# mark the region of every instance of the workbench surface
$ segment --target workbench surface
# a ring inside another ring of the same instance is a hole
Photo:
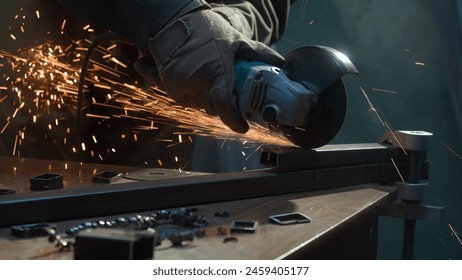
[[[374,258],[376,239],[377,222],[376,206],[390,204],[395,198],[395,188],[371,184],[356,186],[279,195],[273,196],[201,205],[196,206],[211,224],[206,229],[207,237],[197,238],[190,244],[180,247],[173,247],[169,241],[165,241],[155,249],[154,259],[276,259],[309,258]],[[73,252],[61,252],[44,237],[28,239],[21,239],[11,236],[9,228],[1,228],[0,233],[0,259],[73,259]],[[310,223],[280,226],[268,223],[268,215],[291,212],[299,212],[312,218]],[[255,233],[236,233],[229,234],[229,227],[233,220],[258,221],[258,227]],[[361,238],[362,246],[352,239],[348,240],[351,235],[345,234],[352,228],[364,228],[365,236]],[[329,252],[336,240],[342,240],[346,238],[345,243],[355,247],[357,252],[337,252],[343,250],[352,250],[349,248],[336,247],[335,252]],[[228,228],[228,235],[236,237],[239,241],[224,243],[224,236],[218,234],[217,229],[220,225]],[[83,220],[56,222],[58,232],[63,234],[68,227],[81,223]],[[216,211],[227,211],[231,217],[225,218],[213,216]],[[101,218],[96,217],[84,221],[95,221]],[[363,254],[356,254],[362,250],[368,251]],[[103,217],[107,219],[112,217]]]

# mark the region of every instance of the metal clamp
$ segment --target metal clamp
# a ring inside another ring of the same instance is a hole
[[[407,180],[403,182],[394,182],[397,189],[400,202],[390,205],[380,210],[380,215],[400,218],[405,220],[402,259],[412,259],[414,242],[416,221],[417,219],[434,220],[438,221],[442,218],[444,207],[424,205],[420,203],[423,200],[425,188],[429,184],[426,182],[420,182],[421,162],[425,159],[427,150],[430,148],[431,144],[432,133],[421,131],[388,131],[378,139],[379,143],[385,145],[389,145],[403,149],[408,158],[408,173]]]
[[[400,147],[406,150],[421,151],[426,151],[430,149],[431,141],[433,134],[429,132],[421,131],[415,131],[401,130],[399,131],[388,131],[378,138],[378,142],[383,144],[387,144],[396,147]]]

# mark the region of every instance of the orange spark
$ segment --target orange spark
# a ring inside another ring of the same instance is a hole
[[[61,30],[64,30],[66,23],[66,21],[68,20],[64,19],[61,26]]]
[[[397,94],[397,93],[396,91],[386,90],[387,89],[372,88],[372,90],[386,93]]]
[[[370,111],[374,112],[381,123],[383,127],[385,125],[382,119],[378,113],[377,109],[376,109],[371,101],[368,96],[364,89],[361,86],[360,88],[369,105],[370,109]]]
[[[394,166],[402,181],[402,182],[406,182],[405,181],[402,175],[395,162],[393,158],[391,158],[391,160]]]

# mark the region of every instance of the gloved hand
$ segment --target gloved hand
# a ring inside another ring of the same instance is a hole
[[[148,42],[150,52],[156,63],[159,77],[168,95],[181,105],[200,109],[204,108],[209,115],[218,115],[225,124],[237,133],[245,133],[249,128],[247,123],[240,113],[234,91],[234,63],[236,59],[253,60],[260,61],[277,66],[282,66],[284,58],[270,48],[263,44],[249,39],[235,29],[221,16],[209,9],[200,9],[184,15],[167,26]],[[137,62],[136,67],[142,74],[154,77],[154,71],[148,67],[148,61],[142,60]]]

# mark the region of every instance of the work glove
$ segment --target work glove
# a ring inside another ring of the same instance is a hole
[[[181,105],[198,109],[205,109],[208,114],[219,116],[225,125],[239,133],[245,133],[250,128],[240,112],[235,94],[234,63],[237,59],[252,61],[260,61],[279,67],[284,63],[284,58],[272,49],[263,44],[249,39],[230,25],[223,17],[209,9],[201,9],[189,13],[170,23],[148,42],[149,51],[157,66],[157,72],[149,67],[149,61],[145,59],[138,61],[135,66],[141,73],[154,79],[158,75],[163,86],[169,96]]]

